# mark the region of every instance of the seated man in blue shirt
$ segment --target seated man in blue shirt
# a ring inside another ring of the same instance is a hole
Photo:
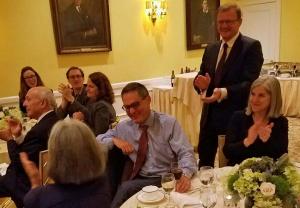
[[[108,131],[104,134],[96,136],[98,141],[107,145],[111,149],[115,146],[122,150],[123,154],[127,154],[134,164],[130,178],[130,180],[124,182],[120,185],[112,203],[112,208],[120,207],[122,203],[137,192],[143,187],[149,185],[155,185],[160,186],[160,179],[162,175],[170,171],[170,165],[172,161],[178,160],[179,166],[183,170],[183,174],[176,184],[176,191],[180,192],[184,192],[188,191],[191,185],[191,177],[196,173],[197,169],[196,161],[194,155],[193,149],[182,129],[176,119],[170,116],[160,113],[151,110],[150,106],[151,100],[149,93],[145,86],[139,83],[133,82],[126,85],[123,89],[121,93],[123,103],[123,107],[130,119],[119,123],[115,128]],[[141,144],[145,137],[147,137],[145,144]],[[141,153],[143,148],[146,149],[146,153]],[[146,130],[142,129],[146,126]],[[138,165],[140,168],[136,169]],[[140,160],[144,157],[143,161]]]

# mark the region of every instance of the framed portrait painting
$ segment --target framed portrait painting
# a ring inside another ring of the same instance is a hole
[[[54,31],[55,33],[56,46],[58,54],[76,53],[106,51],[111,51],[111,43],[110,30],[109,13],[108,0],[50,0]]]
[[[210,43],[214,42],[219,39],[219,35],[216,28],[216,19],[217,9],[220,5],[220,0],[186,0],[186,30],[187,50],[192,50],[197,49],[204,48]]]

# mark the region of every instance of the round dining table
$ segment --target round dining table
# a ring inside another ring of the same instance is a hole
[[[158,201],[159,202],[148,203],[144,203],[138,200],[138,195],[142,193],[142,191],[140,191],[134,195],[127,200],[121,207],[122,208],[164,208],[168,201],[168,199],[166,195],[163,199]],[[223,201],[224,195],[221,180],[223,179],[221,178],[232,170],[232,167],[224,167],[222,168],[216,168],[215,171],[215,181],[214,185],[216,185],[217,203],[214,207],[218,208],[223,207],[224,199]],[[185,194],[185,196],[189,196],[194,198],[195,199],[199,199],[200,197],[200,191],[201,183],[198,177],[194,176],[192,179],[191,184],[191,189],[187,192],[182,194],[183,198]],[[193,208],[197,207],[201,208],[202,206],[201,205],[197,206],[192,205],[192,206],[185,205],[184,208]],[[242,208],[244,207],[242,202],[240,202],[238,206],[238,207]],[[178,205],[177,206],[179,208],[183,208]],[[174,199],[173,204],[175,201]]]

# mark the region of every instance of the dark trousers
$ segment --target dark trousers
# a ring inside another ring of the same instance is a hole
[[[0,176],[0,197],[11,197],[14,202],[18,208],[22,208],[23,206],[23,199],[25,195],[30,189],[30,184],[27,177],[23,175],[19,175],[13,170],[8,169],[6,175],[2,176]]]
[[[111,207],[112,208],[118,208],[129,198],[139,191],[145,186],[152,185],[159,186],[160,188],[161,184],[161,177],[151,178],[139,177],[138,175],[138,177],[132,180],[126,181],[122,183],[119,187],[117,192],[112,202]]]
[[[199,158],[199,168],[202,166],[210,166],[214,167],[215,156],[217,151],[218,145],[218,135],[225,134],[226,134],[227,123],[221,122],[216,119],[210,115],[203,128],[202,127],[200,132],[199,139],[198,150]]]

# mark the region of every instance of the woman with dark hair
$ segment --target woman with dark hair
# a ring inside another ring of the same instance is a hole
[[[223,150],[226,157],[229,160],[228,165],[233,165],[241,163],[245,159],[252,157],[257,157],[268,156],[274,159],[278,158],[283,154],[288,152],[288,119],[282,115],[282,99],[280,85],[279,81],[274,76],[262,76],[255,80],[251,86],[248,104],[246,111],[238,111],[234,113],[228,127],[224,146]]]
[[[32,67],[28,66],[27,66],[23,68],[22,68],[20,76],[20,82],[19,101],[19,106],[21,111],[26,114],[26,109],[23,105],[24,100],[27,93],[30,88],[40,86],[44,86],[44,84],[39,75]]]
[[[106,75],[100,72],[95,72],[89,75],[86,88],[88,100],[86,105],[83,105],[74,99],[76,98],[71,94],[63,94],[62,100],[63,98],[65,102],[71,103],[68,106],[68,112],[76,112],[71,116],[74,118],[86,122],[93,131],[95,135],[101,134],[106,132],[109,128],[111,124],[115,122],[116,118],[116,114],[115,110],[112,105],[114,101],[114,95],[112,87],[110,82]]]
[[[29,160],[25,152],[20,153],[20,158],[25,171],[31,183],[31,190],[24,196],[24,208],[44,208],[48,207],[63,208],[69,207],[78,208],[95,208],[100,207],[105,208],[109,208],[111,199],[108,188],[108,183],[105,175],[106,157],[106,152],[101,144],[97,143],[94,135],[88,126],[81,122],[72,119],[70,120],[63,120],[56,123],[53,127],[50,134],[48,144],[48,159],[47,163],[48,177],[54,181],[54,184],[48,184],[42,187],[38,170],[34,163]]]

